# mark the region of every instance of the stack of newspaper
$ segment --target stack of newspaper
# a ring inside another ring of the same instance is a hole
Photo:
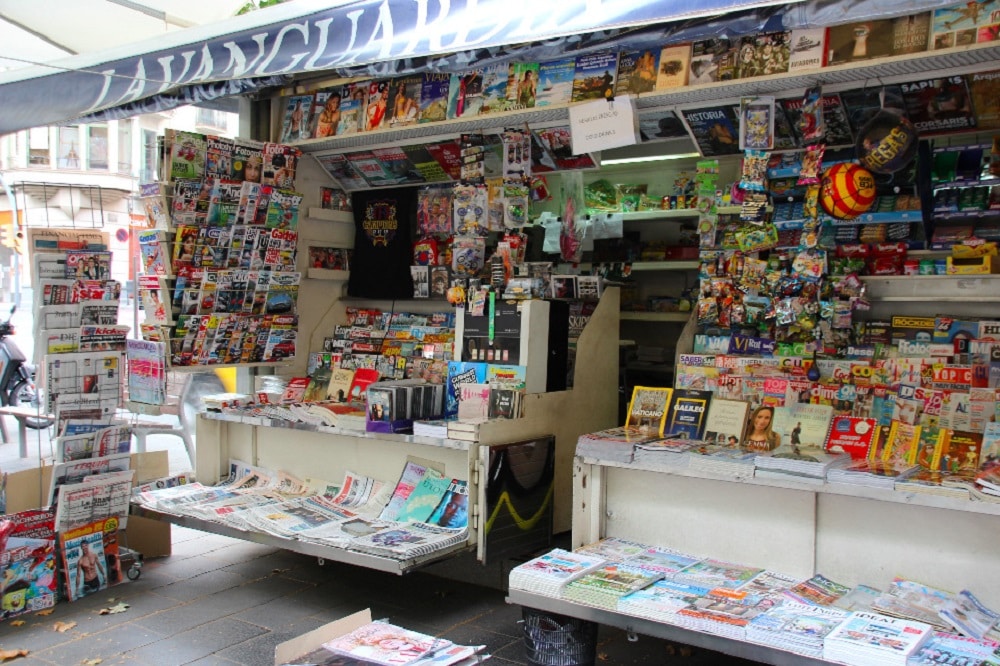
[[[577,440],[576,455],[594,458],[609,461],[630,463],[633,459],[633,450],[636,445],[651,442],[660,438],[656,433],[651,433],[636,426],[624,426],[582,435]]]
[[[649,570],[620,563],[607,563],[597,569],[566,584],[562,591],[563,598],[583,604],[611,610],[616,609],[619,599],[635,591],[646,587],[663,576]]]
[[[348,549],[403,560],[423,556],[435,551],[446,549],[468,541],[468,529],[450,529],[427,523],[412,522],[404,524],[398,524],[367,535],[356,538],[350,542]]]
[[[718,587],[731,590],[735,590],[741,587],[763,572],[763,569],[736,563],[732,563],[714,559],[704,559],[685,568],[674,576],[675,581],[703,587],[714,588]]]
[[[572,552],[557,548],[548,553],[535,558],[516,567],[511,571],[509,578],[509,587],[552,597],[559,597],[564,585],[593,571],[605,564],[605,558],[585,553]]]
[[[967,666],[992,666],[1000,661],[1000,642],[984,639],[978,639],[945,632],[934,632],[930,639],[913,654],[908,663],[920,665],[925,664],[963,664]]]
[[[822,658],[825,638],[845,620],[849,613],[841,609],[787,601],[752,619],[746,628],[746,640],[755,643],[818,659]]]
[[[649,586],[619,599],[617,609],[620,613],[672,624],[683,624],[682,619],[677,616],[678,612],[708,594],[710,588],[680,583],[667,579],[660,579]]]
[[[673,438],[656,440],[636,444],[634,448],[634,462],[656,466],[661,465],[676,468],[687,467],[689,462],[689,452],[700,444],[699,440],[679,439]]]
[[[609,562],[623,562],[646,551],[650,547],[645,544],[617,537],[605,537],[596,542],[582,546],[574,551],[578,553],[584,553],[598,556]]]
[[[920,467],[915,465],[898,468],[887,462],[879,460],[862,459],[850,463],[843,467],[839,466],[832,467],[827,474],[827,481],[831,483],[838,483],[859,485],[882,488],[893,489],[897,480],[903,479],[917,471]]]
[[[970,495],[969,487],[963,487],[956,485],[947,485],[943,484],[944,475],[941,471],[921,469],[910,475],[906,479],[897,480],[893,489],[903,492],[910,492],[962,499],[969,499]]]
[[[873,611],[895,617],[917,621],[927,624],[938,630],[950,630],[950,623],[940,616],[940,611],[955,601],[955,595],[949,592],[897,577],[885,591],[871,603]]]
[[[895,618],[871,612],[854,611],[824,639],[823,659],[853,666],[871,666],[875,664],[884,664],[888,666],[906,666],[908,658],[931,638],[933,630],[930,625],[920,622]]]
[[[808,455],[791,452],[776,452],[766,455],[758,455],[755,459],[755,466],[758,471],[758,476],[769,476],[766,472],[777,473],[769,478],[785,478],[780,475],[785,474],[789,478],[807,482],[812,479],[822,483],[831,467],[845,464],[851,458],[846,454],[828,454],[812,446]]]
[[[779,601],[770,596],[746,590],[735,590],[720,588],[713,588],[705,595],[688,606],[678,611],[678,619],[682,625],[695,630],[722,636],[736,640],[745,640],[746,626],[750,620],[774,607]]]
[[[709,445],[693,449],[689,453],[689,468],[691,469],[731,478],[751,478],[754,473],[754,462],[756,454],[739,449],[715,445]]]
[[[700,558],[667,548],[659,547],[649,547],[629,557],[625,561],[627,565],[638,567],[661,574],[663,577],[670,578],[685,568],[700,561]]]
[[[943,604],[939,612],[939,616],[946,621],[959,633],[965,636],[980,639],[986,638],[989,633],[996,628],[1000,619],[1000,614],[986,607],[969,590],[963,590],[950,601]]]

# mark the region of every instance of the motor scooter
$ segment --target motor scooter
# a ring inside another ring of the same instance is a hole
[[[11,308],[7,320],[0,322],[0,403],[4,406],[32,406],[38,408],[39,398],[34,380],[35,376],[35,367],[28,363],[26,357],[14,341],[13,336],[15,331],[11,319],[16,310],[16,305]],[[47,428],[52,421],[41,416],[25,418],[25,425],[30,428],[37,429]]]

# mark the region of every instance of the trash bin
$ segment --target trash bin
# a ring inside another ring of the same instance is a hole
[[[595,665],[598,627],[596,623],[544,612],[525,607],[521,611],[527,662],[536,666],[591,666]]]

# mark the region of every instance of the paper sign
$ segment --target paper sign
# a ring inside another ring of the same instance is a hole
[[[601,99],[570,106],[569,115],[573,154],[579,155],[638,143],[636,111],[631,96],[619,96],[610,101]]]

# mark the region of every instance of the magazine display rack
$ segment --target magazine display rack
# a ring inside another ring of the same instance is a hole
[[[446,476],[468,479],[470,503],[470,532],[467,544],[405,562],[346,550],[280,539],[264,534],[238,531],[219,524],[132,507],[133,514],[293,550],[322,558],[400,574],[460,551],[476,549],[479,560],[486,560],[487,525],[492,515],[485,515],[491,455],[511,444],[554,437],[554,492],[534,510],[553,509],[555,532],[569,530],[572,457],[578,435],[614,425],[616,414],[617,338],[619,289],[608,288],[580,338],[579,352],[588,362],[577,366],[574,390],[524,395],[524,415],[521,419],[488,421],[480,427],[478,443],[398,434],[374,433],[273,422],[265,419],[210,413],[199,414],[197,425],[196,477],[199,482],[212,485],[223,476],[230,458],[273,469],[281,469],[306,480],[340,481],[348,470],[390,482],[396,479],[409,456],[440,463]]]

